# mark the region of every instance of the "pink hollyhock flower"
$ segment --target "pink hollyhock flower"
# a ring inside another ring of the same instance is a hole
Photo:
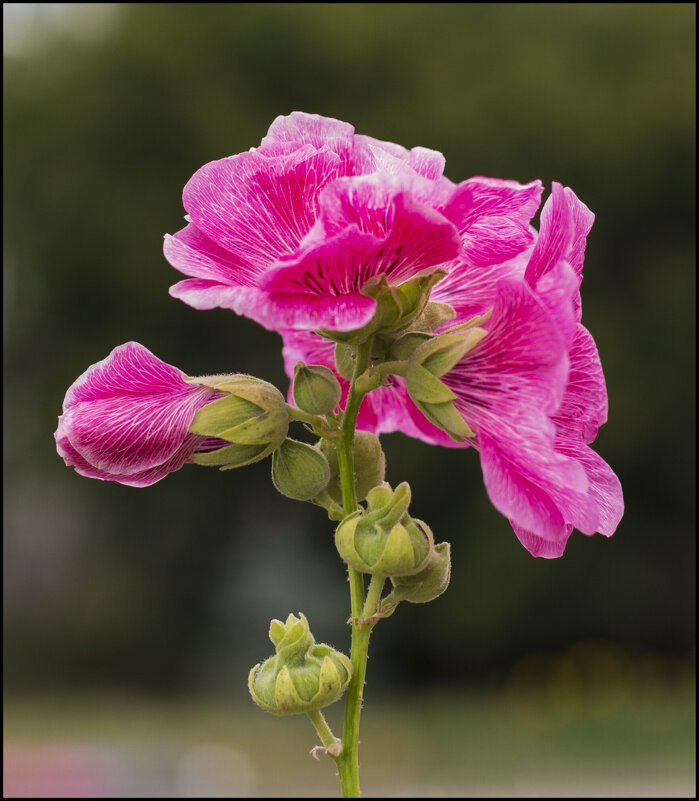
[[[191,434],[187,432],[197,410],[223,395],[212,388],[185,382],[185,373],[159,359],[137,342],[129,342],[115,348],[108,357],[88,368],[67,390],[55,437],[59,455],[81,475],[139,487],[151,485],[183,466],[195,452],[207,451],[230,443],[212,438]]]
[[[173,236],[165,235],[164,253],[169,262],[189,278],[171,287],[170,293],[200,310],[221,306],[252,318],[271,330],[327,328],[345,332],[359,328],[371,319],[377,301],[360,293],[366,281],[383,274],[391,284],[399,284],[416,275],[441,269],[465,275],[455,283],[471,282],[474,303],[502,271],[498,267],[533,243],[533,234],[527,226],[539,203],[541,184],[473,178],[456,185],[442,176],[443,155],[421,147],[408,151],[397,145],[358,135],[348,123],[299,112],[275,120],[259,148],[204,165],[188,182],[182,195],[189,225]]]
[[[574,526],[589,535],[596,531],[610,537],[623,514],[623,496],[618,478],[604,461],[588,446],[607,417],[607,393],[599,356],[591,335],[581,324],[580,286],[586,237],[595,218],[570,189],[555,184],[541,214],[541,229],[534,246],[490,270],[480,272],[467,265],[462,272],[453,271],[433,289],[431,299],[452,304],[458,315],[445,329],[495,307],[491,319],[483,324],[489,335],[442,379],[457,394],[456,406],[477,437],[459,444],[425,418],[407,394],[404,378],[394,377],[388,385],[364,398],[357,426],[378,433],[398,430],[431,443],[454,447],[475,446],[480,451],[486,487],[493,504],[508,517],[519,539],[534,556],[559,557]],[[297,360],[333,367],[333,345],[312,332],[283,331],[286,370],[289,374]],[[470,271],[474,279],[472,296],[469,281],[458,282]],[[348,383],[338,376],[346,393]],[[546,386],[547,401],[541,395]]]

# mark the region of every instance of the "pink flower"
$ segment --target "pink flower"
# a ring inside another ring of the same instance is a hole
[[[164,253],[169,262],[189,278],[171,287],[171,294],[200,309],[226,307],[251,318],[272,330],[311,330],[327,328],[345,332],[363,326],[372,316],[377,302],[360,291],[370,278],[383,274],[391,284],[398,284],[418,274],[442,269],[455,276],[456,285],[472,282],[472,303],[478,304],[494,278],[500,275],[499,266],[529,246],[534,239],[528,224],[538,205],[542,185],[474,178],[456,185],[442,176],[443,155],[421,147],[409,151],[397,145],[358,135],[348,123],[299,112],[275,120],[259,148],[205,165],[189,180],[182,195],[189,225],[173,236],[165,235]]]
[[[184,373],[159,359],[137,342],[129,342],[115,348],[108,357],[88,368],[67,390],[55,437],[59,455],[81,475],[139,487],[151,485],[183,466],[195,452],[207,451],[228,443],[212,438],[191,434],[187,432],[197,411],[223,394],[213,389],[186,382]]]

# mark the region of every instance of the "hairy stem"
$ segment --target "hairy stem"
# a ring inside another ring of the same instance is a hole
[[[315,728],[324,746],[328,748],[332,746],[338,742],[338,740],[333,734],[321,710],[313,710],[307,713],[308,716]]]
[[[359,727],[368,652],[368,644],[371,627],[356,624],[364,609],[364,582],[362,574],[348,566],[348,576],[350,587],[352,627],[351,658],[353,669],[353,675],[347,691],[341,753],[337,760],[338,769],[343,797],[356,798],[360,796],[358,756]],[[363,395],[357,388],[357,379],[368,367],[372,341],[356,347],[354,372],[344,413],[337,449],[344,515],[352,514],[357,509],[352,445],[356,421]]]

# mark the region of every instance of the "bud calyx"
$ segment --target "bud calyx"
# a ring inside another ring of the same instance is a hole
[[[276,654],[260,664],[255,665],[250,672],[248,684],[252,698],[261,708],[278,715],[304,713],[324,707],[340,699],[351,678],[352,666],[347,656],[325,644],[316,644],[305,616],[300,612],[298,617],[290,614],[285,622],[272,619],[269,635],[275,646]]]
[[[358,511],[345,518],[336,529],[335,542],[341,558],[352,567],[360,572],[390,576],[410,575],[419,571],[427,564],[433,547],[433,536],[429,527],[422,521],[411,518],[407,512],[411,495],[409,485],[405,481],[393,491],[388,484],[373,488],[367,495],[367,509]]]
[[[190,433],[227,440],[231,444],[212,451],[195,453],[191,458],[197,464],[219,466],[222,470],[242,466],[263,459],[279,447],[288,433],[289,417],[284,397],[272,384],[245,374],[231,374],[187,378],[188,382],[207,386],[227,394],[201,408],[195,414],[189,429]]]

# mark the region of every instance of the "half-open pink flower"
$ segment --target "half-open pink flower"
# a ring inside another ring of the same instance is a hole
[[[58,451],[68,466],[72,466],[82,475],[139,487],[150,485],[179,469],[197,452],[205,452],[229,443],[214,438],[191,434],[188,430],[197,411],[223,395],[215,389],[186,382],[182,371],[162,361],[138,342],[129,342],[115,348],[106,358],[88,368],[67,390],[55,437]]]
[[[355,330],[369,321],[376,301],[360,292],[368,279],[383,274],[393,286],[427,270],[453,273],[485,271],[491,283],[501,264],[530,245],[534,239],[528,224],[538,205],[542,185],[537,181],[526,185],[477,177],[456,185],[441,175],[444,164],[442,155],[421,147],[409,151],[397,145],[354,134],[352,126],[339,121],[298,112],[276,119],[259,148],[205,165],[187,183],[183,197],[189,226],[165,240],[164,253],[169,262],[189,278],[171,287],[171,294],[200,309],[222,306],[253,319],[272,330],[313,329]],[[474,296],[479,295],[478,278],[473,277]]]

